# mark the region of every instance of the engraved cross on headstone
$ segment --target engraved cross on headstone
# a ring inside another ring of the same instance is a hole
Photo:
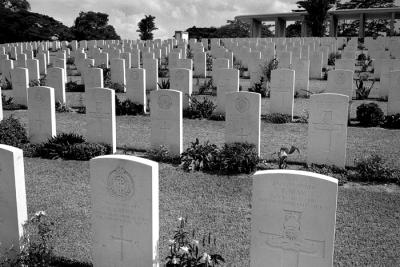
[[[124,231],[123,225],[120,225],[120,237],[113,236],[113,234],[111,237],[113,240],[120,241],[120,247],[121,245],[120,252],[120,260],[123,261],[124,259],[124,252],[123,254],[124,248],[124,242],[133,243],[133,240],[124,239],[123,235]]]
[[[314,123],[314,128],[321,131],[326,131],[329,136],[329,140],[327,150],[323,151],[329,154],[332,150],[332,137],[333,137],[332,133],[335,131],[339,131],[343,129],[344,125],[342,124],[334,124],[332,119],[333,115],[333,111],[324,111],[323,114],[322,118],[322,122],[318,123]]]

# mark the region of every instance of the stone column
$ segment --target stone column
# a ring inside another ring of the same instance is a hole
[[[359,38],[364,38],[365,34],[365,14],[363,13],[360,14],[359,25]]]
[[[301,23],[301,37],[307,37],[311,36],[311,30],[305,19],[304,17]]]
[[[286,21],[283,19],[278,17],[278,18],[275,19],[275,37],[285,37],[286,31]]]
[[[394,36],[395,34],[395,24],[396,20],[395,20],[396,18],[395,13],[391,13],[390,26],[390,36]]]
[[[330,21],[330,29],[329,36],[332,37],[337,37],[337,32],[338,20],[336,16],[332,15],[331,14]]]
[[[260,37],[261,37],[262,22],[258,20],[252,19],[251,30],[251,37],[255,38]]]

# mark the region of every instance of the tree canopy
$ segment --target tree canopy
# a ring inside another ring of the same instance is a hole
[[[153,31],[158,29],[155,25],[155,17],[151,15],[145,15],[145,19],[144,17],[138,24],[138,28],[137,32],[139,32],[140,39],[143,40],[153,40]]]
[[[4,8],[9,9],[15,12],[16,11],[24,10],[28,11],[31,9],[30,4],[27,0],[0,0],[0,6]]]
[[[97,12],[90,11],[86,12],[81,11],[78,16],[75,20],[74,24],[71,29],[77,40],[95,40],[102,39],[106,40],[113,39],[120,39],[120,36],[116,32],[113,26],[108,24],[108,14]]]

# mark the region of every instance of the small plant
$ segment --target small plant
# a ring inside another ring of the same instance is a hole
[[[360,55],[359,53],[357,60],[359,61],[363,61],[367,60],[367,58],[366,54],[362,53]]]
[[[360,159],[355,159],[355,169],[357,173],[354,179],[367,182],[386,182],[391,180],[392,175],[393,171],[389,167],[378,154],[372,154],[374,155],[369,155]]]
[[[219,155],[220,163],[220,172],[227,174],[246,173],[250,173],[255,171],[258,163],[259,163],[259,158],[254,144],[244,143],[229,143],[224,145],[220,151]]]
[[[341,54],[338,52],[333,52],[329,54],[328,59],[328,65],[332,66],[336,65],[335,64],[336,59],[340,59],[341,58]]]
[[[264,77],[262,75],[259,82],[254,83],[254,86],[249,88],[248,91],[251,92],[259,93],[263,99],[268,96],[269,96],[270,92],[267,88],[267,86],[264,81]]]
[[[66,92],[85,92],[85,88],[84,84],[77,84],[79,83],[72,81],[68,81],[70,82],[67,82],[65,86]]]
[[[160,68],[162,67],[158,68],[158,77],[161,78],[167,78],[169,73],[168,69],[164,68]]]
[[[17,119],[12,116],[9,117],[0,121],[0,144],[3,144],[11,146],[20,148],[24,148],[28,141],[27,133],[25,129],[18,119]]]
[[[269,84],[271,81],[271,76],[272,70],[274,70],[278,68],[279,62],[277,58],[275,58],[269,61],[265,61],[267,62],[262,66],[261,65],[262,75],[263,76],[266,83]]]
[[[124,84],[120,83],[110,83],[106,85],[105,86],[105,87],[111,89],[115,90],[116,93],[124,93],[126,89],[126,86]]]
[[[69,65],[74,65],[75,63],[75,58],[73,57],[69,57],[68,59],[67,57],[66,64]]]
[[[212,95],[216,94],[217,87],[213,84],[213,80],[211,77],[210,79],[206,79],[203,84],[199,87],[198,95]]]
[[[72,109],[71,108],[66,105],[68,104],[62,103],[59,101],[58,100],[55,104],[55,108],[56,112],[61,113],[67,113],[72,112]]]
[[[44,211],[39,211],[29,220],[23,225],[24,233],[21,239],[21,251],[17,253],[16,257],[10,256],[14,248],[10,248],[4,256],[0,257],[0,266],[53,266],[54,252],[54,232],[55,228],[54,223],[46,214]]]
[[[6,95],[2,94],[1,93],[2,101],[1,99],[2,103],[3,110],[14,110],[27,109],[27,106],[22,105],[14,103],[14,99],[11,97],[7,97]]]
[[[371,86],[365,86],[365,78],[355,79],[356,85],[356,98],[357,100],[361,100],[368,99],[368,97],[375,83],[375,81],[372,81],[370,85]]]
[[[219,121],[225,121],[225,115],[221,113],[215,114],[217,113],[213,113],[208,119],[208,120]]]
[[[174,237],[170,241],[169,249],[170,255],[166,257],[166,267],[213,267],[225,262],[224,258],[218,254],[213,254],[205,252],[201,253],[199,247],[200,249],[200,241],[195,239],[195,230],[191,231],[191,239],[189,236],[189,232],[184,228],[187,224],[187,218],[182,218],[182,216],[179,220],[179,224],[177,229],[174,233]],[[215,237],[212,241],[211,234],[210,232],[207,236],[202,237],[202,247],[205,248],[207,247],[214,250],[216,249],[216,241]]]
[[[390,129],[400,129],[400,113],[396,113],[398,114],[390,115],[385,116],[384,122],[382,126],[382,127]]]
[[[85,140],[83,136],[77,134],[71,133],[61,133],[42,144],[37,147],[34,155],[40,157],[50,159],[56,159],[61,158],[67,160],[89,160],[94,157],[111,153],[111,147],[107,145],[101,144],[89,143]]]
[[[193,53],[191,49],[189,47],[186,51],[186,58],[189,59],[193,59]]]
[[[371,127],[378,126],[383,122],[384,118],[384,114],[380,107],[375,103],[364,103],[357,107],[357,111],[356,112],[357,116],[357,120],[358,120],[361,126]]]
[[[292,145],[290,149],[286,147],[282,147],[279,149],[281,150],[272,154],[277,154],[278,158],[279,169],[286,169],[287,167],[287,161],[288,155],[292,154],[296,151],[298,151],[299,154],[300,152],[300,150],[296,147]]]
[[[189,95],[190,100],[190,104],[189,108],[183,110],[183,116],[184,118],[195,119],[209,119],[216,107],[216,106],[213,102],[213,101],[205,97],[204,97],[202,101],[197,100],[195,97],[190,97]]]
[[[144,114],[144,107],[142,104],[138,104],[133,102],[129,99],[122,101],[116,96],[115,99],[116,116],[127,115],[132,115],[137,116],[135,115],[140,115]]]
[[[162,89],[170,89],[170,80],[168,79],[166,80],[161,80],[161,83],[157,83],[159,88]]]
[[[323,75],[322,76],[322,80],[326,80],[324,81],[328,80],[328,72],[329,70],[325,67],[323,67],[322,70]]]
[[[364,72],[368,71],[368,67],[371,66],[372,62],[372,61],[369,56],[364,60],[360,60],[359,62],[361,67],[361,72]]]
[[[219,151],[218,148],[215,144],[210,144],[208,140],[204,144],[200,144],[199,140],[200,139],[196,138],[195,142],[191,142],[189,147],[181,154],[181,158],[182,166],[185,171],[200,171],[209,172],[217,170],[218,162],[217,163]]]
[[[46,86],[46,76],[43,77],[38,80],[39,79],[34,79],[29,82],[29,87],[42,86]]]
[[[98,66],[99,69],[100,67],[103,71],[103,77],[104,87],[107,88],[113,89],[118,93],[126,92],[125,91],[126,86],[124,84],[112,82],[111,77],[111,69],[106,67],[105,63]]]
[[[292,121],[292,117],[290,115],[286,114],[276,113],[271,113],[273,114],[269,114],[263,115],[263,118],[265,122],[270,123],[280,124],[289,123]]]
[[[3,90],[10,90],[12,89],[12,85],[10,80],[5,77],[3,73],[3,77],[0,81],[0,88]]]
[[[210,54],[206,53],[206,70],[208,71],[212,71],[213,62],[213,58]]]
[[[164,145],[160,145],[159,148],[154,148],[148,151],[147,150],[146,156],[150,159],[159,162],[169,163],[176,164],[180,164],[180,157],[177,157],[171,156],[168,150],[168,147]]]

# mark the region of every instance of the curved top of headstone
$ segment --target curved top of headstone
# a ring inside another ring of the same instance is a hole
[[[3,144],[0,144],[0,151],[8,151],[12,153],[21,153],[21,154],[23,153],[22,149],[15,147]]]
[[[337,101],[344,102],[346,101],[347,103],[349,100],[349,96],[343,94],[331,93],[322,93],[318,94],[314,94],[310,96],[310,100],[315,99],[315,101],[321,101],[328,98],[330,100],[337,102]]]
[[[158,163],[154,161],[135,156],[125,155],[102,155],[104,156],[99,156],[91,159],[90,162],[98,160],[108,160],[106,159],[113,160],[118,160],[127,161],[149,166],[153,168],[158,168]]]
[[[311,172],[294,170],[266,170],[264,171],[258,171],[254,174],[254,178],[261,178],[260,176],[268,175],[272,175],[293,176],[305,176],[313,178],[322,180],[327,182],[331,182],[335,184],[338,184],[338,180],[335,178],[320,174]]]

